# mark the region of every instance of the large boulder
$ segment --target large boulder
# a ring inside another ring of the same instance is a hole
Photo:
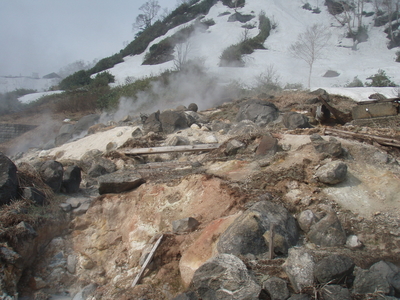
[[[343,153],[343,149],[341,143],[336,139],[332,137],[328,140],[330,141],[325,141],[322,137],[317,134],[314,134],[310,136],[311,140],[315,149],[318,153],[334,157],[338,157],[342,155]]]
[[[242,104],[236,117],[236,121],[239,122],[245,120],[249,120],[261,126],[263,126],[277,119],[279,115],[279,110],[274,104],[269,102],[256,99],[251,100],[247,101],[243,104]]]
[[[280,278],[276,277],[272,277],[268,279],[263,283],[263,290],[265,290],[270,297],[271,300],[284,300],[288,298],[289,298],[290,294],[286,281]]]
[[[244,120],[231,126],[229,131],[228,134],[234,136],[248,136],[259,133],[261,130],[260,126],[249,120]]]
[[[75,165],[66,168],[64,172],[62,184],[62,192],[67,193],[75,193],[79,191],[79,189],[81,181],[81,168]]]
[[[49,160],[42,163],[38,165],[38,171],[44,183],[45,183],[56,193],[60,191],[62,184],[64,171],[63,169],[63,165],[59,162],[53,160]]]
[[[159,115],[159,119],[161,123],[163,132],[167,134],[173,133],[175,131],[182,129],[188,128],[188,124],[187,119],[184,112],[168,110],[163,112]]]
[[[347,166],[344,162],[338,161],[332,161],[322,166],[316,171],[315,176],[320,182],[327,184],[337,184],[344,181],[346,179],[347,171]]]
[[[144,134],[146,134],[150,132],[159,133],[157,132],[162,132],[162,127],[161,123],[159,119],[160,115],[160,111],[157,111],[157,112],[150,114],[145,120],[143,124],[143,128]]]
[[[288,112],[284,114],[283,119],[283,124],[284,124],[286,128],[290,129],[303,128],[309,128],[312,126],[309,124],[309,120],[305,115],[295,112]]]
[[[314,268],[315,266],[314,257],[303,248],[291,248],[287,259],[283,265],[283,267],[288,276],[292,286],[296,293],[300,292],[303,288],[310,287],[314,285]]]
[[[17,197],[18,186],[17,169],[15,165],[8,157],[4,155],[0,151],[0,205],[7,204],[11,202],[11,200]]]
[[[295,220],[289,212],[284,207],[269,201],[260,201],[252,206],[232,223],[224,233],[220,237],[217,246],[218,253],[227,253],[237,255],[244,255],[250,253],[256,255],[262,254],[268,251],[269,240],[267,237],[270,233],[270,228],[273,223],[275,227],[274,232],[275,239],[274,248],[274,252],[279,253],[287,253],[288,249],[296,244],[299,238],[299,234]]]
[[[129,172],[114,172],[116,173],[108,174],[104,175],[97,178],[99,185],[99,194],[114,193],[119,193],[131,190],[139,186],[145,182],[145,181],[140,175]]]
[[[356,267],[354,272],[355,276],[352,293],[355,294],[367,294],[380,293],[384,295],[393,295],[394,291],[393,287],[385,276],[382,276],[382,273],[374,269],[364,270],[360,268]]]
[[[93,125],[97,123],[100,117],[100,115],[96,114],[91,114],[86,116],[85,116],[78,120],[78,121],[74,126],[73,134],[76,135],[78,135],[85,131],[86,131]]]
[[[261,288],[250,275],[244,263],[236,256],[228,254],[221,254],[205,262],[194,274],[190,289],[196,293],[200,299],[212,299],[251,300],[259,299],[258,297],[261,291]]]
[[[355,265],[352,260],[352,259],[346,256],[340,255],[331,255],[324,258],[318,262],[315,266],[314,275],[318,282],[324,284],[328,282],[337,282],[337,283],[347,275],[350,275],[353,271]]]

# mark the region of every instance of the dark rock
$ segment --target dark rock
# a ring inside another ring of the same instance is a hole
[[[143,134],[142,130],[138,127],[136,127],[132,132],[131,136],[134,138],[138,138],[143,136]]]
[[[219,253],[228,253],[236,255],[244,255],[249,253],[256,255],[268,252],[268,240],[265,239],[264,234],[268,233],[272,223],[275,223],[275,233],[276,241],[274,249],[275,253],[287,253],[289,247],[293,246],[298,242],[299,235],[295,219],[289,213],[285,208],[269,201],[260,201],[253,205],[233,222],[224,233],[222,233],[217,244],[217,249]]]
[[[311,226],[310,230],[307,235],[309,241],[317,245],[325,247],[330,247],[341,246],[346,243],[346,235],[336,214],[332,209],[326,206],[322,206],[322,208],[326,214],[322,219],[315,224]]]
[[[196,294],[195,292],[185,292],[187,293],[183,293],[178,295],[174,298],[171,300],[199,300],[199,299]]]
[[[66,143],[70,140],[72,139],[72,134],[68,133],[64,133],[59,135],[58,135],[55,139],[54,143],[57,147],[62,145]]]
[[[64,174],[63,166],[61,163],[53,160],[49,160],[44,162],[39,165],[38,171],[43,181],[56,193],[60,191],[63,179],[63,172]]]
[[[238,12],[236,12],[228,17],[228,22],[233,22],[238,21],[242,23],[245,23],[249,21],[255,17],[252,15],[244,15]]]
[[[37,233],[31,225],[23,221],[16,226],[17,229],[22,229],[28,235],[32,237],[37,237],[38,235]]]
[[[315,176],[320,182],[327,184],[337,184],[344,181],[346,179],[347,171],[347,166],[344,162],[338,161],[334,161],[326,164],[322,166],[316,171]]]
[[[159,119],[161,123],[163,132],[167,134],[173,133],[175,131],[182,129],[188,128],[188,125],[187,120],[184,113],[183,112],[173,111],[165,111],[160,114]]]
[[[332,138],[331,137],[329,141],[325,141],[322,137],[321,139],[323,140],[317,139],[319,140],[312,139],[313,145],[315,149],[318,153],[325,154],[329,155],[333,157],[338,157],[343,154],[343,150],[340,141],[339,143],[336,139]],[[316,137],[317,136],[313,137],[316,138]]]
[[[306,251],[305,249],[301,248],[290,248],[288,257],[283,265],[283,267],[288,276],[292,286],[296,293],[300,292],[303,288],[310,287],[314,285],[314,270],[315,264],[313,256]]]
[[[71,135],[71,137],[74,130],[74,125],[72,124],[65,124],[63,125],[62,125],[58,133],[58,135],[61,135],[66,133]]]
[[[279,111],[277,107],[272,103],[265,101],[254,99],[244,102],[246,103],[242,104],[236,117],[236,121],[239,122],[245,120],[249,120],[261,126],[264,126],[269,123],[277,119],[279,115]]]
[[[198,107],[197,104],[194,103],[190,103],[188,107],[188,110],[191,111],[196,112],[198,111]]]
[[[236,256],[228,254],[220,254],[206,262],[195,271],[191,285],[190,290],[195,291],[200,299],[229,299],[233,300],[254,299],[258,299],[258,295],[260,294],[261,288],[250,275],[244,263]]]
[[[378,93],[373,93],[375,94],[371,94],[368,98],[370,99],[379,100],[385,100],[388,98],[382,94]]]
[[[288,112],[283,115],[283,124],[284,124],[286,128],[290,129],[303,128],[310,128],[311,126],[309,122],[309,120],[305,115],[295,112]]]
[[[191,217],[190,217],[182,219],[173,221],[172,223],[173,233],[178,234],[185,234],[194,231],[198,227],[199,223],[197,220]]]
[[[167,143],[168,146],[172,146],[185,145],[190,145],[190,141],[186,138],[179,136],[175,136],[171,138]]]
[[[326,285],[321,289],[322,299],[327,300],[351,300],[352,298],[349,290],[339,285]]]
[[[226,147],[225,154],[229,156],[234,155],[236,155],[238,151],[245,148],[245,144],[244,144],[241,142],[234,139],[227,142]]]
[[[387,277],[382,277],[380,273],[373,270],[364,270],[356,267],[354,272],[355,276],[352,292],[354,294],[364,294],[381,293],[385,295],[393,295],[393,288],[388,281]]]
[[[260,143],[257,148],[256,153],[257,156],[273,156],[278,150],[278,143],[277,139],[271,136],[265,135],[262,139]]]
[[[131,190],[139,186],[145,182],[145,181],[140,175],[134,174],[131,172],[122,172],[118,173],[108,174],[98,177],[97,179],[99,183],[99,194],[114,193],[119,193]]]
[[[11,200],[16,199],[17,197],[18,186],[17,169],[15,165],[8,157],[4,155],[0,152],[0,205],[7,204],[11,202]]]
[[[243,136],[248,136],[259,133],[261,130],[260,126],[249,120],[245,120],[240,122],[233,125],[229,131],[228,134],[235,136],[240,136],[245,135]]]
[[[322,76],[325,77],[331,78],[333,77],[337,77],[341,74],[333,70],[329,70]]]
[[[87,130],[93,125],[97,123],[100,117],[99,115],[95,114],[91,114],[81,118],[74,126],[74,130],[72,134],[77,135]]]
[[[381,277],[387,278],[387,279],[389,283],[395,290],[399,295],[400,293],[400,268],[392,263],[384,261],[381,261],[376,263],[370,267],[370,271],[378,273]]]
[[[161,123],[159,119],[160,115],[160,111],[157,111],[157,112],[150,114],[145,120],[143,127],[144,134],[151,132],[157,133],[162,132],[162,127]]]
[[[324,96],[328,95],[327,91],[323,89],[320,88],[311,92],[309,92],[310,95],[319,96]]]
[[[22,189],[22,195],[24,199],[27,199],[32,201],[35,205],[42,206],[46,204],[47,204],[46,197],[44,193],[33,187],[26,187]]]
[[[352,259],[346,256],[340,255],[331,255],[324,258],[317,263],[316,263],[314,271],[314,275],[316,279],[320,283],[324,283],[331,282],[340,283],[345,276],[350,275],[353,271],[355,265],[352,260]]]
[[[91,168],[87,171],[88,176],[95,178],[106,174],[108,173],[107,170],[101,165],[96,163],[94,164],[93,164]]]
[[[293,295],[289,298],[287,299],[290,300],[311,300],[311,297],[309,295],[305,294],[296,294],[294,295]]]
[[[70,193],[75,193],[79,191],[79,189],[81,181],[81,168],[75,165],[73,166],[68,166],[64,172],[61,190],[65,193],[69,194]]]
[[[224,122],[217,120],[213,120],[211,124],[211,127],[212,131],[216,131],[217,132],[221,131],[221,130],[226,132],[230,129],[231,125],[232,124]]]
[[[263,288],[268,294],[271,300],[284,300],[288,298],[289,298],[290,294],[287,285],[286,281],[280,278],[276,277],[272,277],[268,279],[263,283]]]

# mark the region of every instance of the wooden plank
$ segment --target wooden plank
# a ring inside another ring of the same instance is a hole
[[[154,245],[151,251],[148,255],[140,271],[137,275],[131,286],[132,288],[136,286],[144,272],[148,264],[149,264],[155,253],[155,252],[160,244],[163,237],[163,235],[160,236],[160,237]]]
[[[221,144],[200,144],[196,145],[172,146],[159,147],[143,148],[139,148],[129,149],[122,151],[123,154],[128,155],[152,154],[170,153],[175,152],[185,152],[206,151],[210,151],[219,148]]]

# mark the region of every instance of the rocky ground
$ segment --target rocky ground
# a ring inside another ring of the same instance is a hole
[[[253,299],[359,299],[395,299],[400,296],[400,239],[399,152],[396,147],[383,146],[372,139],[334,137],[327,126],[316,122],[308,112],[318,103],[313,100],[317,96],[304,93],[291,93],[257,100],[245,99],[230,102],[206,111],[186,113],[192,121],[191,127],[169,130],[163,122],[164,131],[154,133],[151,114],[144,124],[133,116],[118,123],[92,127],[86,137],[48,149],[32,149],[22,154],[9,155],[21,173],[35,174],[33,170],[26,172],[27,166],[53,160],[60,162],[66,171],[67,166],[78,166],[83,173],[78,191],[47,193],[52,203],[43,209],[16,202],[2,209],[1,217],[11,220],[1,228],[3,275],[1,279],[2,299],[10,299],[18,293],[22,299],[149,299]],[[380,125],[374,121],[361,127],[351,122],[341,127],[333,117],[324,123],[344,131],[397,138],[399,131],[397,117],[384,119],[392,125]],[[128,155],[129,149],[214,144],[216,149],[210,151]],[[329,96],[329,103],[347,115],[357,103],[342,97]],[[314,125],[307,128],[289,128],[288,116],[302,112]],[[163,234],[162,240],[138,284],[131,286],[154,243]],[[103,176],[120,177],[133,185],[128,188],[109,187],[110,179]],[[277,108],[271,120],[258,104],[272,102]],[[257,106],[250,109],[249,102]]]

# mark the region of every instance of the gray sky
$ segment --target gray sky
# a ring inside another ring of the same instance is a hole
[[[134,36],[132,25],[140,12],[138,8],[147,0],[0,0],[0,76],[15,75],[30,75],[36,71],[40,77],[52,72],[56,72],[63,67],[78,60],[89,62],[109,56],[124,48],[124,43],[133,40]],[[162,8],[167,8],[171,11],[177,4],[177,0],[158,0]]]

